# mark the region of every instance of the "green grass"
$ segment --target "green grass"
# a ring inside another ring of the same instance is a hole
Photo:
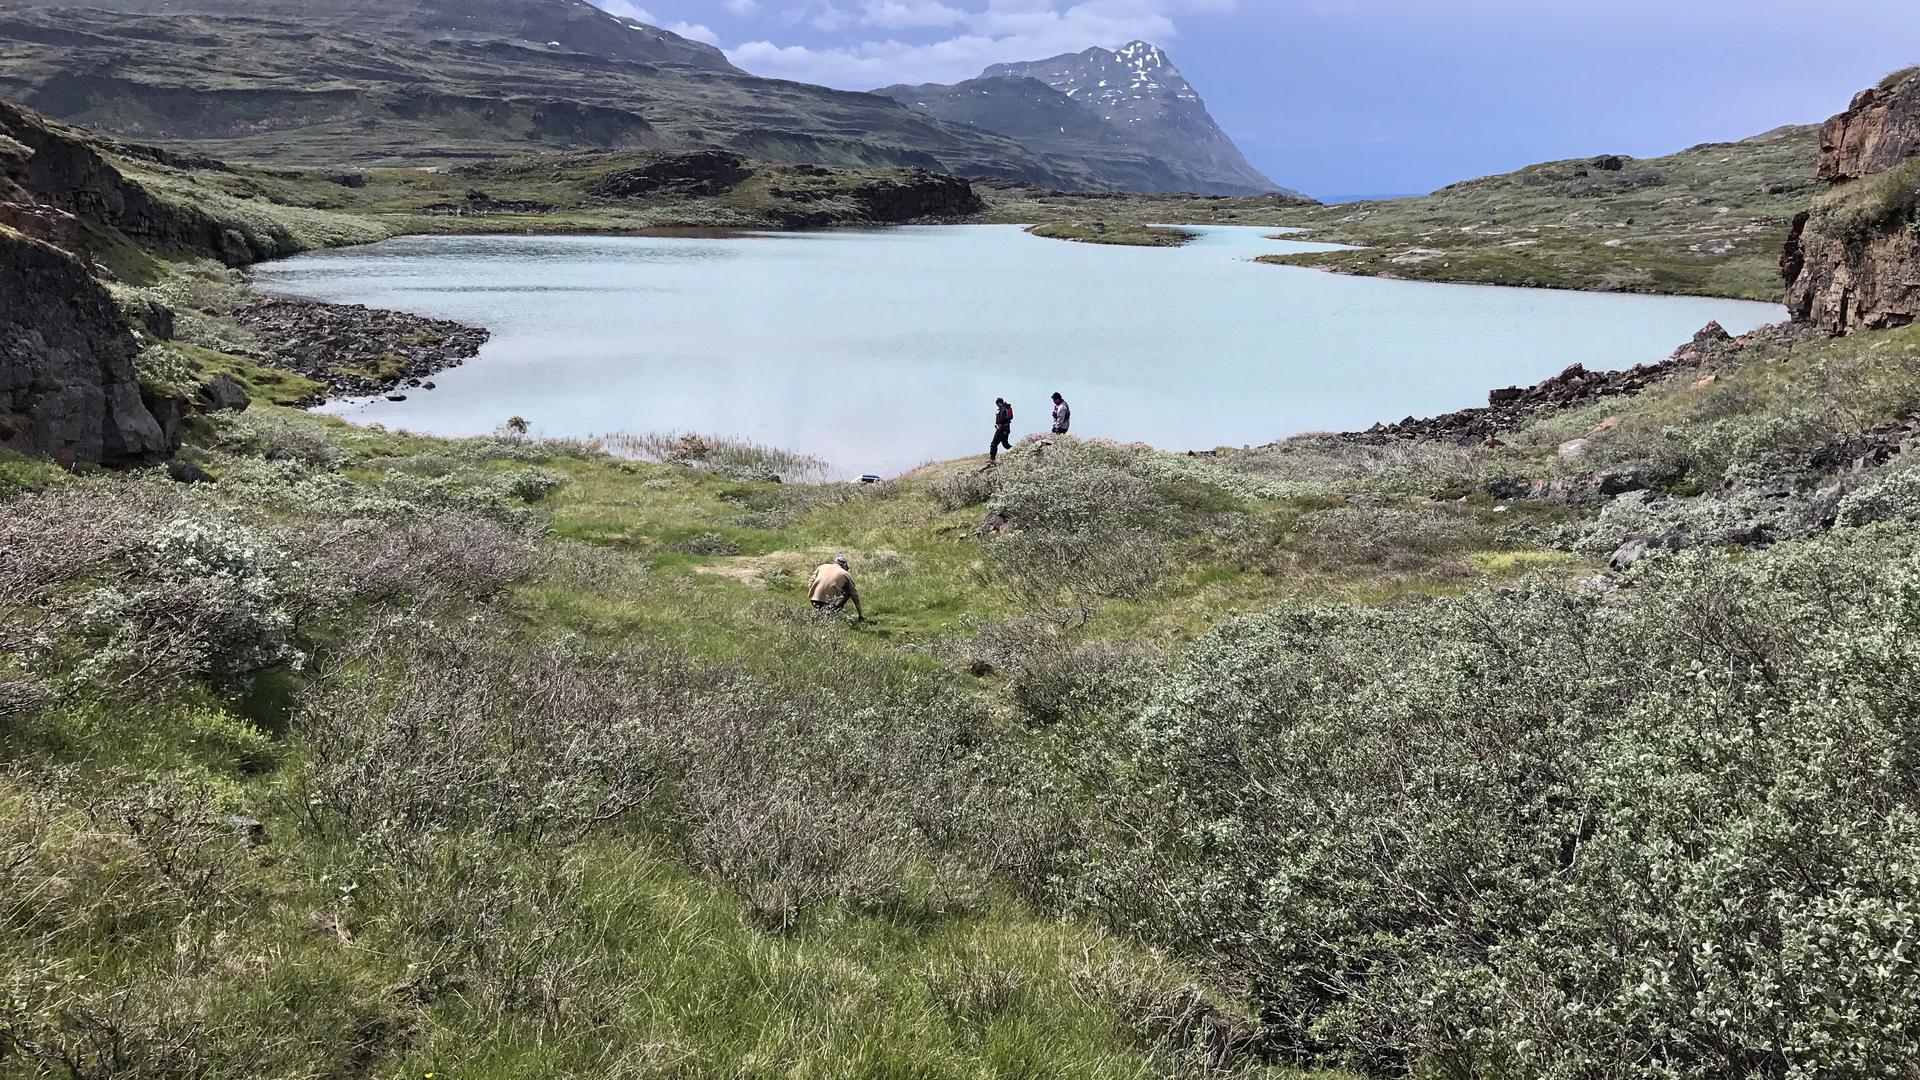
[[[44,459],[25,455],[13,450],[0,448],[0,497],[6,497],[24,490],[40,490],[65,480],[67,476],[64,470]]]
[[[538,1023],[500,1025],[482,1011],[450,1007],[430,1013],[424,1039],[398,1066],[413,1076],[431,1072],[468,1078],[603,1075],[617,1069],[734,1077],[836,1077],[847,1076],[1147,1078],[1158,1071],[1124,1036],[1114,1011],[1079,996],[1074,972],[1126,955],[1126,949],[1078,925],[1043,920],[1007,901],[983,913],[929,924],[883,917],[845,917],[792,936],[768,936],[744,921],[730,897],[663,858],[604,843],[570,856],[609,982],[618,987],[595,1026],[558,1037],[544,1035]]]
[[[225,374],[234,378],[255,402],[285,406],[307,402],[324,395],[326,388],[324,384],[289,371],[257,363],[248,358],[197,345],[175,342],[167,346],[195,362],[206,376]]]
[[[1811,220],[1820,231],[1856,242],[1863,241],[1882,229],[1904,224],[1915,225],[1920,207],[1920,158],[1914,158],[1886,171],[1841,185],[1815,200]]]

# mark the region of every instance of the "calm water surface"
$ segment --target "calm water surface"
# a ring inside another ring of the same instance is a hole
[[[1711,318],[1736,334],[1784,316],[1779,307],[1748,302],[1406,283],[1252,264],[1253,255],[1323,247],[1267,238],[1274,229],[1212,228],[1182,249],[1101,247],[1034,238],[1009,225],[721,237],[415,237],[277,262],[256,270],[259,286],[273,293],[407,310],[487,326],[494,336],[477,359],[435,377],[436,391],[409,390],[406,402],[349,400],[325,408],[348,419],[443,435],[485,434],[516,414],[547,436],[681,430],[732,434],[825,457],[842,474],[901,472],[923,462],[985,452],[996,395],[1016,404],[1016,434],[1045,429],[1049,392],[1059,388],[1074,405],[1075,433],[1187,449],[1264,442],[1306,430],[1345,429],[1484,403],[1488,387],[1535,382],[1574,362],[1610,369],[1660,359]]]

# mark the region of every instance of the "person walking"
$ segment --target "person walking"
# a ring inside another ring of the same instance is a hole
[[[850,573],[847,556],[836,556],[833,562],[823,564],[814,571],[809,586],[809,596],[813,609],[841,612],[849,601],[855,608],[858,621],[865,621],[858,590]]]
[[[1059,392],[1054,392],[1051,396],[1053,401],[1052,420],[1052,434],[1063,435],[1068,433],[1070,424],[1070,408],[1067,402]]]
[[[1004,398],[996,398],[995,425],[993,438],[989,445],[990,464],[997,464],[997,454],[1001,448],[1011,449],[1010,434],[1013,421],[1013,408]]]

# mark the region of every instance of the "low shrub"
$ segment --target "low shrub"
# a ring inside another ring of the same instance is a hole
[[[1133,469],[1138,456],[1126,450],[1078,440],[1064,439],[1007,454],[1000,466],[992,509],[1010,522],[1009,533],[986,544],[988,573],[1022,596],[1050,607],[1062,604],[1087,612],[1103,597],[1139,597],[1164,567],[1166,551],[1161,535],[1174,527],[1174,507],[1157,492],[1154,482]]]
[[[363,517],[288,530],[283,535],[289,550],[342,593],[362,601],[386,601],[401,597],[488,599],[529,575],[545,562],[537,533],[487,518],[444,514],[396,523]]]
[[[135,358],[135,374],[142,388],[175,397],[190,397],[201,384],[201,372],[196,364],[176,350],[164,345],[152,345],[142,350]]]
[[[1565,539],[1574,549],[1596,555],[1609,554],[1631,539],[1663,540],[1670,547],[1764,544],[1805,535],[1813,528],[1804,497],[1737,491],[1694,497],[1663,496],[1644,491],[1624,493],[1604,506],[1596,520],[1565,529]]]
[[[1920,561],[1910,532],[1878,525],[1729,560],[1688,553],[1654,566],[1625,603],[1542,585],[1388,611],[1314,606],[1240,619],[1207,634],[1122,735],[1123,771],[1100,790],[1102,844],[1085,859],[1084,896],[1110,922],[1167,945],[1254,996],[1272,1040],[1298,1058],[1397,1071],[1543,1076],[1901,1076],[1905,1061],[1885,1051],[1920,1039],[1920,988],[1903,957],[1920,924],[1908,898],[1920,866],[1920,701],[1907,674],[1920,659]]]
[[[1397,440],[1378,443],[1359,443],[1332,436],[1307,435],[1217,459],[1222,467],[1250,476],[1268,486],[1258,497],[1282,498],[1364,492],[1422,495],[1473,487],[1496,454],[1479,446],[1465,446],[1439,440]]]
[[[1858,527],[1878,522],[1920,518],[1920,456],[1904,454],[1888,466],[1876,472],[1841,498],[1836,515],[1836,524],[1845,527]]]
[[[562,648],[515,642],[502,628],[483,619],[457,627],[388,623],[377,628],[336,661],[300,703],[297,721],[305,736],[311,761],[303,777],[316,826],[384,845],[400,856],[423,857],[407,841],[425,830],[462,828],[484,835],[550,842],[573,838],[621,817],[653,797],[663,775],[651,741],[650,694],[631,669],[578,656]]]
[[[210,420],[214,434],[212,445],[218,449],[260,457],[284,458],[319,470],[332,470],[345,463],[350,455],[334,432],[325,424],[310,418],[295,416],[276,410],[249,409],[240,412],[215,414]]]
[[[995,491],[995,477],[994,473],[971,469],[962,469],[941,477],[928,485],[928,493],[944,513],[986,504],[993,496]]]
[[[1366,568],[1394,574],[1440,570],[1452,555],[1502,546],[1498,531],[1471,516],[1431,507],[1344,506],[1308,513],[1294,524],[1286,546],[1311,568]]]
[[[264,534],[235,523],[180,517],[141,538],[125,551],[126,577],[90,591],[74,626],[92,650],[75,672],[76,683],[115,693],[157,691],[203,677],[231,689],[244,689],[257,672],[280,665],[298,666],[306,659],[296,644],[296,611],[300,606],[298,589],[283,554]]]

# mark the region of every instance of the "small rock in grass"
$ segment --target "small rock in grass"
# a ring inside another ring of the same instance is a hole
[[[214,483],[214,477],[190,462],[176,460],[168,464],[167,471],[170,478],[176,482],[186,484]]]

